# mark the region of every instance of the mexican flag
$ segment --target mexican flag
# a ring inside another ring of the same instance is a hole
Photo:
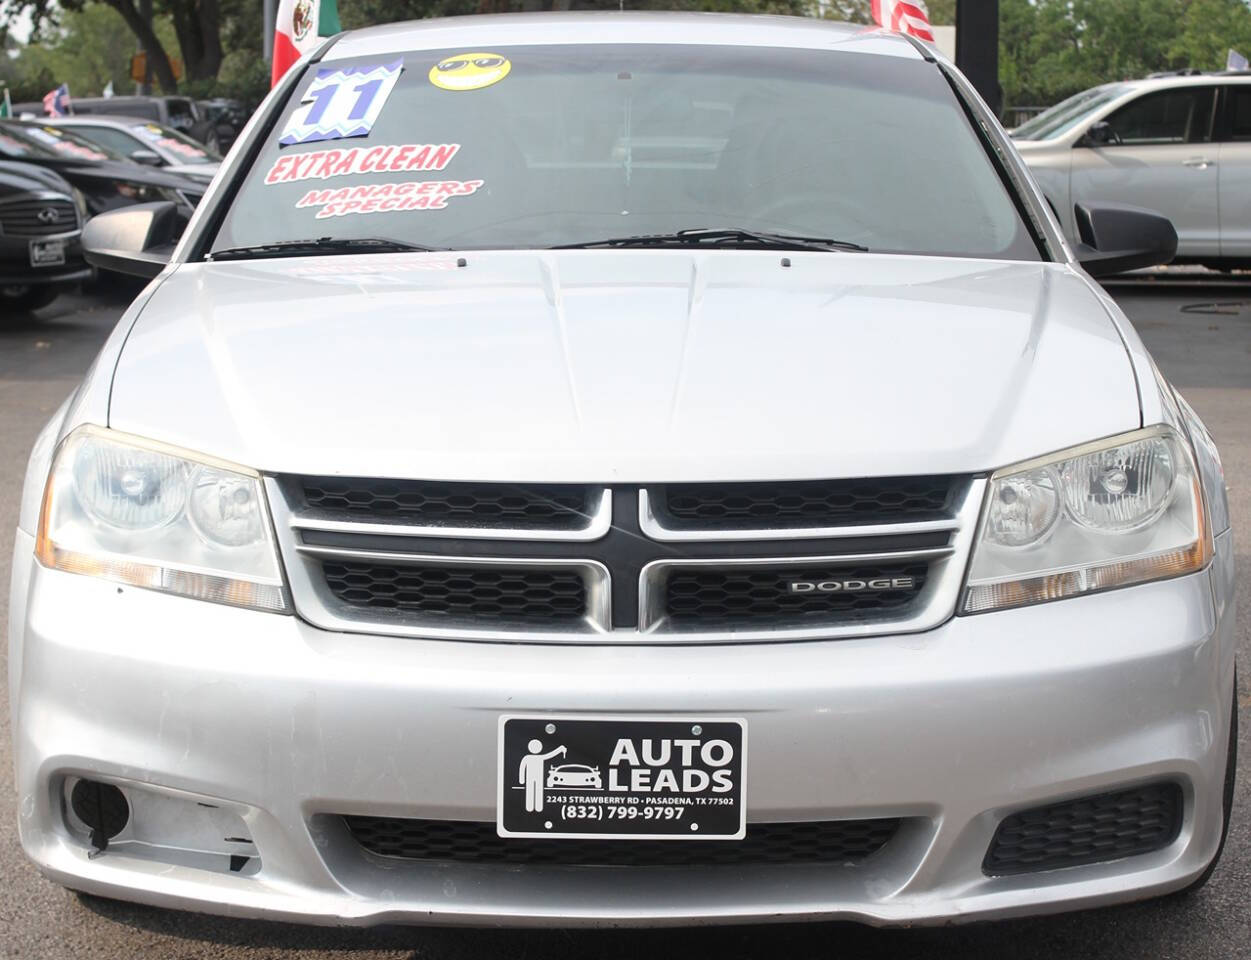
[[[277,84],[285,73],[301,56],[317,47],[322,39],[338,33],[342,30],[337,9],[337,0],[280,0],[277,15],[271,76],[271,87]]]

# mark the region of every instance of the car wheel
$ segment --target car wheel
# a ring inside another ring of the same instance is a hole
[[[46,306],[54,301],[60,293],[59,288],[51,285],[13,285],[0,288],[0,301],[4,306],[6,314],[11,311],[26,312]]]
[[[1237,765],[1238,741],[1238,694],[1237,677],[1235,673],[1233,701],[1231,708],[1231,717],[1223,794],[1223,813],[1224,817],[1221,836],[1218,848],[1211,862],[1202,874],[1189,885],[1177,893],[1181,896],[1189,896],[1203,887],[1211,877],[1220,861],[1226,841],[1231,823]]]

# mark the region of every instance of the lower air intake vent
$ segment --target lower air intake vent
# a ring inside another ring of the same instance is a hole
[[[818,619],[834,615],[843,620],[900,610],[915,601],[924,585],[929,567],[923,563],[899,563],[852,567],[696,568],[678,568],[669,573],[666,585],[666,615],[676,624],[714,624],[745,619],[766,618],[782,624],[805,618]]]
[[[330,591],[342,602],[354,607],[393,610],[462,618],[553,621],[576,621],[586,615],[588,604],[586,582],[577,571],[451,566],[382,564],[361,562],[325,561],[322,568]]]
[[[638,841],[501,839],[493,823],[350,816],[344,818],[351,835],[364,849],[381,856],[423,861],[637,867],[815,863],[851,865],[864,860],[887,844],[901,825],[898,819],[758,824],[749,824],[744,841]]]
[[[1170,845],[1179,834],[1183,808],[1182,790],[1175,782],[1149,785],[1031,809],[1010,816],[1001,823],[982,866],[987,875],[1009,875],[1103,862],[1154,851]]]

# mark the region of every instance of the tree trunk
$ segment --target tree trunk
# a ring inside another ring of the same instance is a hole
[[[151,24],[142,17],[134,4],[133,0],[106,0],[109,6],[117,10],[139,42],[145,53],[150,67],[165,93],[172,94],[177,91],[177,83],[167,54],[152,28]]]
[[[223,58],[223,52],[220,37],[220,10],[218,0],[171,0],[167,5],[171,14],[183,59],[186,79],[193,80],[215,79]]]
[[[202,54],[201,69],[203,73],[202,78],[215,79],[223,60],[223,51],[220,36],[220,11],[219,0],[200,0],[198,8],[198,20],[202,42]]]

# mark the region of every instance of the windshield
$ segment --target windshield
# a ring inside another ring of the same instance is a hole
[[[23,159],[54,158],[58,155],[49,147],[30,137],[24,128],[14,123],[0,124],[0,154],[9,159]]]
[[[120,155],[106,147],[92,142],[65,129],[52,125],[33,124],[22,124],[16,132],[11,126],[5,129],[24,136],[28,142],[32,141],[52,152],[56,156],[90,162],[98,162],[123,159]]]
[[[300,239],[378,237],[431,247],[462,249],[539,248],[695,228],[737,228],[850,241],[876,251],[1037,260],[1040,255],[1006,188],[946,81],[932,63],[885,56],[788,49],[670,45],[507,46],[486,52],[422,51],[333,62],[303,76],[231,206],[212,248],[218,250]]]
[[[220,156],[203,145],[180,132],[156,123],[139,123],[130,127],[132,133],[150,145],[151,149],[158,151],[168,162],[183,164],[207,164],[220,162]]]
[[[1012,131],[1011,136],[1018,140],[1046,140],[1058,137],[1082,123],[1095,112],[1129,90],[1129,86],[1124,84],[1112,84],[1094,88],[1078,93],[1032,118]]]

